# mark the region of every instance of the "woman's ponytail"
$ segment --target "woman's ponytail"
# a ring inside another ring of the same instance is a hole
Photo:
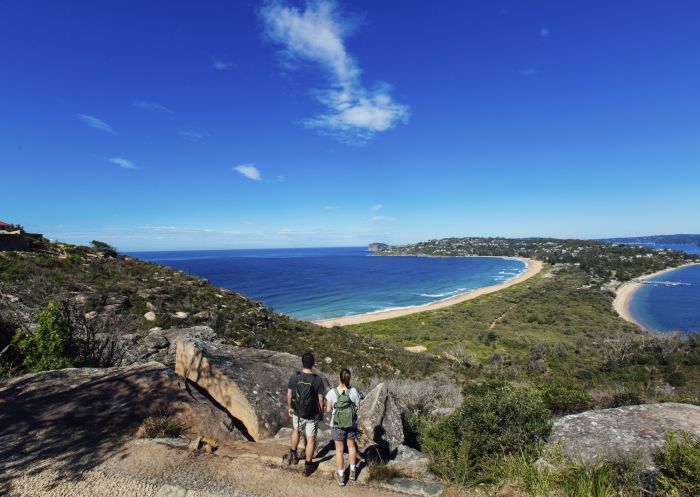
[[[351,372],[347,369],[343,369],[340,373],[340,381],[346,388],[350,388]]]

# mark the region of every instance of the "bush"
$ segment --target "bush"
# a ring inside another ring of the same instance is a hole
[[[380,463],[372,463],[367,466],[368,476],[367,481],[372,482],[390,481],[390,480],[404,476],[402,472],[394,467],[390,467]]]
[[[63,303],[57,300],[49,302],[39,313],[36,320],[37,326],[33,334],[21,332],[16,335],[13,340],[23,358],[23,368],[29,372],[33,372],[72,367],[76,365],[78,361],[76,347],[68,323]]]
[[[668,375],[667,381],[671,386],[676,387],[680,387],[685,385],[687,381],[685,375],[681,372],[675,372]]]
[[[560,385],[546,384],[539,387],[539,389],[542,393],[543,399],[550,411],[555,415],[563,415],[581,412],[590,409],[594,406],[595,402],[593,398],[588,391],[573,385]]]
[[[419,440],[422,450],[431,458],[431,471],[458,484],[488,479],[488,475],[484,471],[488,465],[488,460],[498,455],[517,453],[532,455],[539,451],[540,442],[547,436],[551,428],[549,413],[540,393],[533,388],[497,382],[491,382],[467,389],[462,406],[451,415],[424,423],[420,428]]]
[[[656,457],[656,463],[659,469],[658,475],[659,491],[658,496],[688,497],[700,495],[700,438],[689,433],[682,433],[678,436],[670,431],[667,435],[665,450],[658,453]]]
[[[614,394],[608,407],[612,408],[633,405],[639,405],[644,403],[640,396],[637,392],[628,391],[625,391]]]
[[[162,412],[154,416],[147,417],[139,428],[136,434],[136,438],[172,438],[179,437],[183,431],[183,427],[181,423],[166,412]]]
[[[91,243],[92,248],[97,252],[109,257],[116,257],[118,254],[116,248],[106,243],[101,241],[93,240]]]

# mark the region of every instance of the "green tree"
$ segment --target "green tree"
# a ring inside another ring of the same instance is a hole
[[[112,257],[117,257],[118,253],[116,248],[104,242],[96,240],[92,240],[91,243],[92,248],[96,251],[107,256]]]

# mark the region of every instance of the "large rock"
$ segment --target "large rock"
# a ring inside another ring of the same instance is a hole
[[[667,431],[687,431],[700,437],[700,406],[675,403],[660,403],[589,411],[560,418],[554,422],[552,432],[548,440],[548,450],[553,450],[558,443],[565,455],[574,458],[579,458],[586,463],[591,463],[599,459],[628,455],[639,457],[648,468],[653,468],[653,455],[665,446],[665,435]]]
[[[175,371],[189,379],[203,389],[232,415],[244,425],[249,435],[256,440],[271,438],[283,427],[291,424],[287,412],[286,387],[289,376],[302,367],[300,358],[290,354],[272,351],[239,347],[212,342],[205,342],[201,339],[189,337],[180,337],[176,342],[176,354]],[[321,375],[326,385],[328,381]]]
[[[180,421],[187,436],[193,437],[199,435],[230,443],[245,439],[233,426],[231,417],[163,364],[152,362],[137,366],[102,369],[80,368],[57,370],[30,374],[0,382],[0,460],[7,461],[13,460],[15,468],[22,468],[57,453],[67,461],[90,465],[103,446],[108,452],[133,436],[145,418],[167,412]]]
[[[359,447],[363,451],[372,446],[378,446],[385,451],[393,452],[403,443],[404,438],[401,415],[398,406],[384,383],[380,383],[362,400],[358,414],[358,427],[360,432],[358,441]]]
[[[419,451],[405,445],[400,445],[393,460],[388,462],[387,466],[392,467],[413,478],[423,478],[428,474],[429,459],[426,455]]]

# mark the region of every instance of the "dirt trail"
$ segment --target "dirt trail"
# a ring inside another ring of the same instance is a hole
[[[357,496],[398,497],[406,494],[385,490],[373,485],[351,482],[341,490],[331,474],[318,472],[307,478],[302,476],[302,466],[282,467],[271,462],[273,448],[261,453],[242,453],[239,448],[231,452],[234,457],[192,451],[184,447],[177,447],[150,440],[135,440],[127,443],[102,463],[89,469],[77,469],[71,473],[66,473],[65,467],[60,473],[52,468],[62,466],[51,459],[38,462],[10,480],[6,495],[16,497],[235,497],[263,497]]]

